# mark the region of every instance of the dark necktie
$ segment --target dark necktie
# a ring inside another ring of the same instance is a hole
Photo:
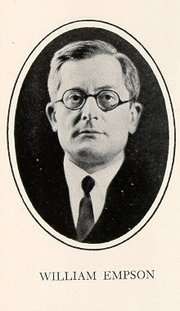
[[[93,188],[95,184],[95,182],[93,178],[89,176],[86,176],[82,181],[82,188],[84,192],[84,197],[81,199],[79,207],[79,216],[77,224],[77,240],[81,242],[82,241],[86,238],[89,233],[94,225],[94,218],[92,204],[90,193]]]

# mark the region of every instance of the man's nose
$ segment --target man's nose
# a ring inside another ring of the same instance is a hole
[[[82,109],[82,118],[83,120],[92,119],[96,119],[96,121],[99,117],[100,110],[97,105],[96,100],[93,96],[90,95],[87,99]]]

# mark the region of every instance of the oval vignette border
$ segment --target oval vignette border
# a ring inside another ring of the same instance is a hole
[[[102,250],[111,248],[119,245],[127,241],[139,232],[151,219],[161,203],[163,199],[169,183],[171,176],[174,162],[176,145],[176,131],[174,113],[169,91],[164,78],[158,66],[151,55],[139,41],[125,30],[111,23],[99,20],[85,19],[87,20],[78,20],[67,23],[57,28],[51,32],[40,41],[31,52],[25,61],[16,79],[12,92],[8,111],[7,126],[7,141],[8,153],[12,174],[19,193],[27,209],[38,224],[49,234],[54,238],[68,246],[78,249],[85,250]],[[15,117],[16,108],[20,91],[25,78],[31,66],[46,46],[59,36],[71,30],[82,28],[88,28],[92,27],[101,28],[112,32],[121,37],[134,47],[136,48],[139,53],[147,62],[157,80],[163,95],[168,118],[169,134],[168,157],[167,157],[165,173],[159,190],[153,203],[147,213],[137,225],[127,233],[115,240],[106,243],[94,244],[81,243],[69,239],[57,232],[46,223],[36,211],[29,199],[24,188],[19,172],[16,160],[15,144],[13,140]],[[167,100],[169,103],[169,112],[167,109]],[[155,206],[152,212],[152,206]],[[131,39],[134,43],[130,43]],[[37,51],[38,47],[41,50]],[[45,45],[46,39],[48,41]],[[159,80],[157,77],[159,74]],[[13,126],[10,126],[12,122]],[[13,105],[14,101],[16,104]]]

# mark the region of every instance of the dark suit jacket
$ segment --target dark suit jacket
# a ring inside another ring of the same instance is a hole
[[[145,215],[155,198],[157,191],[152,182],[144,176],[145,169],[137,168],[135,164],[130,161],[126,160],[125,161],[108,188],[106,199],[103,211],[100,217],[92,230],[89,234],[84,242],[89,243],[101,243],[110,241],[119,237],[131,230]],[[58,232],[67,237],[76,240],[76,231],[73,222],[72,213],[71,213],[68,189],[65,179],[63,167],[58,168],[57,176],[58,174],[59,178],[54,178],[54,176],[44,175],[39,186],[36,197],[33,198],[33,205],[44,220],[53,228]]]

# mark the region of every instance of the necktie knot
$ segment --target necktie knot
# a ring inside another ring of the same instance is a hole
[[[95,184],[95,180],[90,176],[87,176],[83,178],[82,183],[82,188],[86,196],[88,196],[91,191],[93,188]]]

